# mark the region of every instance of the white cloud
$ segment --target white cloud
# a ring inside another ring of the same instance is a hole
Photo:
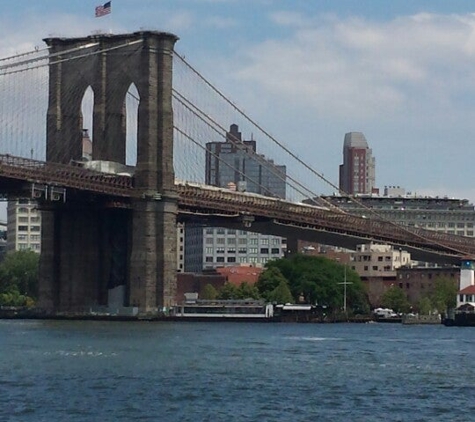
[[[194,16],[191,12],[187,11],[177,11],[179,12],[172,13],[169,17],[167,21],[168,30],[178,33],[183,32],[189,29],[195,22]]]
[[[320,21],[315,19],[310,27],[311,20],[296,13],[274,13],[271,18],[280,25],[293,25],[298,27],[290,38],[282,40],[269,40],[242,50],[241,66],[235,73],[235,79],[260,85],[269,92],[291,102],[297,98],[316,111],[329,116],[354,114],[358,117],[374,117],[410,107],[417,107],[419,102],[433,100],[440,104],[450,104],[454,89],[475,91],[475,68],[471,52],[475,50],[475,16],[442,16],[425,14],[398,18],[385,24],[359,19],[338,20],[333,18]]]
[[[238,21],[232,18],[225,17],[219,16],[210,16],[212,17],[208,17],[205,21],[205,25],[219,29],[234,28],[238,27]]]
[[[311,20],[310,20],[299,12],[277,11],[278,12],[273,12],[270,16],[271,21],[278,25],[284,26],[295,27],[303,27],[311,24]]]

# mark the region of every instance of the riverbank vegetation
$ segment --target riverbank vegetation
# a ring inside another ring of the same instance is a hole
[[[32,251],[29,250],[25,251],[16,251],[8,253],[0,264],[0,306],[25,307],[31,307],[35,305],[38,293],[38,275],[39,255]]]
[[[289,303],[313,304],[325,309],[330,313],[340,312],[345,306],[348,314],[367,314],[370,310],[366,289],[359,276],[353,269],[322,256],[310,256],[298,254],[291,257],[273,260],[267,263],[257,282],[254,286],[243,282],[239,287],[228,282],[218,291],[210,286],[205,287],[205,299],[264,299],[269,302],[284,304]]]

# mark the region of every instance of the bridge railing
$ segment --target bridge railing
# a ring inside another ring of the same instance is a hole
[[[133,181],[131,177],[102,173],[76,166],[58,163],[46,162],[8,155],[0,154],[0,176],[10,179],[51,186],[65,186],[70,188],[112,195],[129,197],[133,195]]]
[[[320,207],[290,202],[275,198],[271,198],[194,184],[185,183],[177,186],[180,196],[180,204],[191,209],[198,209],[203,212],[234,215],[238,214],[263,215],[267,218],[274,218],[292,225],[306,226],[320,230],[336,232],[372,239],[387,243],[395,243],[423,249],[439,250],[438,251],[455,255],[475,255],[475,239],[417,228],[400,226],[384,220],[370,219],[348,214],[337,213],[324,207]]]
[[[396,225],[391,222],[335,212],[327,208],[298,203],[289,202],[281,199],[267,197],[256,194],[239,192],[204,185],[187,183],[176,183],[179,199],[180,212],[200,212],[212,215],[247,215],[267,220],[272,219],[284,224],[337,233],[388,243],[392,243],[459,256],[475,255],[475,239],[417,228]],[[23,182],[75,189],[126,198],[136,197],[139,193],[133,188],[133,177],[102,173],[77,166],[46,162],[7,155],[0,155],[0,177]]]

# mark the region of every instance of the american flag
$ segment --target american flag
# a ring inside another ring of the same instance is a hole
[[[111,1],[109,1],[101,5],[100,5],[95,8],[95,17],[99,17],[104,16],[111,13]]]

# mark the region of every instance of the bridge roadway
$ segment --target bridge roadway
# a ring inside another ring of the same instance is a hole
[[[356,249],[356,245],[372,240],[378,242],[391,244],[409,251],[414,259],[445,263],[459,264],[461,259],[475,257],[475,239],[416,228],[408,228],[386,221],[370,218],[364,218],[330,210],[326,208],[291,202],[259,195],[232,191],[199,184],[179,182],[176,186],[178,195],[179,219],[185,221],[193,221],[213,226],[235,227],[258,232],[315,241],[320,243]],[[85,195],[106,198],[114,206],[128,207],[132,199],[140,197],[144,193],[134,189],[132,177],[107,174],[85,169],[79,166],[50,163],[6,155],[0,155],[0,194],[25,196],[25,192],[39,194],[38,198],[59,199],[46,196],[48,192],[56,193],[63,191],[76,197]],[[155,197],[159,200],[160,196],[158,192]]]

